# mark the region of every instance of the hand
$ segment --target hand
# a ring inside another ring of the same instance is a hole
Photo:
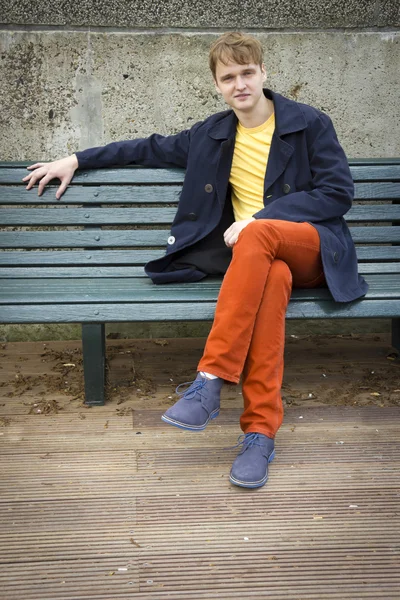
[[[241,231],[250,223],[256,219],[252,217],[251,219],[238,221],[234,223],[225,231],[224,236],[224,241],[227,247],[233,247],[236,242]]]
[[[25,186],[27,190],[31,189],[37,181],[39,181],[38,190],[38,196],[42,195],[44,188],[52,179],[57,178],[61,180],[61,184],[56,192],[57,201],[61,197],[72,179],[75,171],[78,167],[78,161],[76,155],[74,154],[65,158],[48,163],[37,163],[28,167],[28,170],[34,170],[30,174],[23,178],[23,181],[27,181],[29,185]]]

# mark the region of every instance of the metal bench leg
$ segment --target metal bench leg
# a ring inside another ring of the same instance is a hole
[[[84,367],[85,393],[85,404],[90,405],[105,405],[105,328],[104,324],[82,324],[83,365]]]
[[[393,348],[394,346],[399,353],[400,353],[400,318],[393,318],[392,321],[392,342]]]

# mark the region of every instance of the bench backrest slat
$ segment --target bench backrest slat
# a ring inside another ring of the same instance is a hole
[[[34,209],[2,209],[0,213],[0,224],[8,226],[45,226],[49,225],[60,226],[79,226],[102,225],[106,226],[121,225],[146,225],[163,224],[170,225],[176,213],[176,208],[126,208],[71,208],[62,207],[58,208]],[[382,211],[382,206],[355,206],[344,216],[348,222],[363,222],[376,221],[385,222],[400,221],[400,204],[387,206]]]
[[[136,247],[153,246],[164,248],[167,242],[168,230],[137,230],[133,229],[127,230],[88,230],[79,231],[24,231],[2,232],[0,238],[0,248],[70,248],[82,247],[87,248]],[[385,227],[356,227],[350,228],[355,243],[400,243],[400,227]]]
[[[56,226],[69,225],[81,226],[100,225],[110,226],[117,225],[130,225],[163,224],[170,225],[176,213],[176,208],[128,208],[111,208],[107,209],[95,208],[76,209],[66,208],[26,209],[3,209],[0,213],[0,220],[1,224],[11,226],[17,226],[21,225],[28,226],[52,225]],[[400,205],[398,208],[400,216]]]
[[[23,266],[63,266],[106,265],[142,265],[149,261],[160,257],[160,250],[150,250],[146,249],[130,250],[105,250],[87,251],[77,250],[63,251],[65,250],[51,251],[42,250],[33,252],[23,250],[0,252],[0,266],[10,266],[14,265]],[[399,260],[400,258],[400,246],[399,248]]]
[[[182,183],[184,178],[184,169],[152,169],[137,167],[127,167],[123,168],[97,169],[86,171],[77,171],[70,185],[116,184],[114,185],[129,184],[175,184]],[[19,184],[22,178],[26,176],[28,172],[25,168],[9,168],[5,167],[0,170],[0,184]]]
[[[119,204],[123,205],[148,204],[177,204],[182,189],[181,185],[152,186],[148,185],[92,186],[70,186],[59,201],[55,197],[57,186],[46,187],[42,196],[38,197],[36,188],[26,191],[24,187],[18,186],[2,186],[0,197],[0,204],[18,204],[42,206],[48,204],[63,206],[70,204],[96,205]]]
[[[18,185],[1,187],[0,204],[22,204],[26,205],[33,204],[40,206],[48,204],[55,204],[61,206],[71,204],[99,204],[104,205],[127,204],[131,205],[140,204],[174,204],[178,202],[182,187],[178,185],[153,186],[149,185],[91,186],[70,186],[58,202],[55,197],[56,186],[52,185],[46,188],[42,196],[38,197],[36,188],[26,191],[24,186]],[[355,200],[369,201],[384,200],[400,200],[400,182],[368,182],[368,183],[355,183]]]
[[[114,184],[116,185],[127,184],[177,184],[182,182],[184,177],[184,169],[150,169],[135,166],[115,169],[106,169],[83,171],[77,171],[72,181],[72,185]],[[400,181],[400,164],[358,165],[352,165],[350,160],[350,168],[354,182],[385,181]],[[0,169],[0,184],[20,184],[22,179],[27,173],[26,168],[14,167],[4,167]]]

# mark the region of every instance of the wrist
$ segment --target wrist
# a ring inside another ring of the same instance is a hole
[[[79,163],[76,154],[72,154],[69,158],[71,159],[71,165],[75,170],[78,169],[79,165]]]

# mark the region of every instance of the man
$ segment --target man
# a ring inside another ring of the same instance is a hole
[[[326,285],[337,302],[351,301],[365,294],[368,286],[358,274],[355,248],[343,217],[352,204],[353,184],[347,161],[328,116],[309,106],[292,101],[263,87],[266,76],[260,43],[252,37],[239,33],[226,33],[210,49],[210,65],[216,89],[232,109],[212,116],[175,136],[152,135],[148,138],[114,143],[84,151],[53,163],[31,165],[33,172],[25,178],[28,190],[39,180],[39,196],[47,183],[56,176],[62,181],[55,196],[61,197],[77,168],[95,168],[134,163],[155,167],[179,166],[187,169],[178,209],[171,231],[165,256],[146,265],[146,271],[155,283],[197,281],[208,275],[225,274],[218,300],[214,321],[195,379],[181,397],[162,417],[165,422],[190,431],[203,430],[219,413],[221,388],[225,380],[237,384],[242,375],[244,410],[240,420],[243,435],[238,445],[242,447],[231,468],[230,481],[235,485],[251,488],[263,486],[268,478],[268,463],[274,458],[274,439],[284,417],[280,393],[283,371],[285,313],[293,287],[311,288]]]

